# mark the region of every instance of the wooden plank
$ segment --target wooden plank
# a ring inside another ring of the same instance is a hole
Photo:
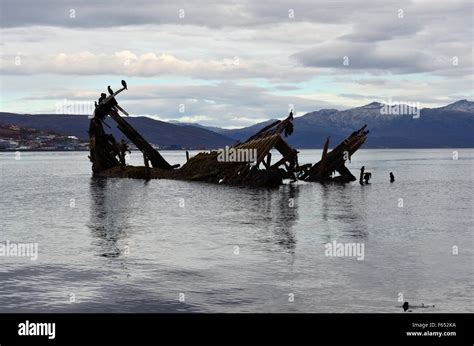
[[[172,167],[142,136],[124,119],[119,115],[117,111],[111,109],[107,112],[111,117],[113,119],[117,122],[119,130],[133,143],[134,143],[139,150],[147,156],[151,163],[154,168],[172,169]]]
[[[269,152],[267,156],[267,159],[266,164],[267,168],[270,168],[271,164],[271,158],[272,156],[270,152]]]
[[[326,174],[325,169],[326,171],[327,161],[327,156],[330,138],[331,137],[327,137],[327,138],[324,145],[322,155],[320,162],[319,169],[319,176],[325,176]]]

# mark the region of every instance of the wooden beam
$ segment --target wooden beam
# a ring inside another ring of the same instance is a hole
[[[326,171],[325,173],[326,168],[328,148],[330,139],[330,137],[327,137],[327,138],[324,145],[321,159],[319,167],[319,172],[317,173],[321,176],[322,176],[326,175]]]
[[[124,119],[114,109],[110,109],[108,113],[112,119],[116,121],[118,125],[118,129],[133,143],[134,143],[139,150],[147,156],[151,163],[154,168],[171,169],[172,167],[145,139]]]
[[[271,158],[272,156],[270,152],[269,152],[267,156],[267,158],[266,165],[268,169],[271,165]]]

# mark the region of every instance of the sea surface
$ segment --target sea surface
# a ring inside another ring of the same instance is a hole
[[[347,165],[356,177],[362,164],[372,173],[371,184],[362,186],[357,182],[345,185],[309,183],[286,184],[277,189],[259,189],[167,180],[93,179],[87,152],[22,152],[18,160],[14,153],[0,153],[0,243],[37,243],[39,258],[0,256],[0,312],[365,312],[403,312],[400,306],[404,300],[415,306],[431,306],[412,310],[418,312],[474,312],[474,199],[474,149],[457,149],[457,159],[453,159],[453,149],[427,149],[423,150],[359,150]],[[329,256],[326,243],[364,245],[364,256]],[[321,150],[300,150],[300,163],[319,161]],[[186,154],[181,151],[166,151],[162,153],[170,163],[184,163]],[[142,164],[141,156],[135,152],[131,154],[131,163]],[[394,173],[396,181],[390,184],[389,171]]]

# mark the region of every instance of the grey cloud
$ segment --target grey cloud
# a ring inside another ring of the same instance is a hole
[[[336,69],[340,71],[354,70],[365,71],[376,70],[400,74],[420,73],[438,71],[451,71],[456,73],[463,68],[468,69],[473,67],[466,65],[460,67],[452,65],[452,57],[457,55],[460,61],[472,61],[472,53],[468,45],[457,47],[448,51],[438,49],[429,42],[424,42],[420,47],[413,43],[409,46],[395,43],[391,41],[386,41],[374,43],[336,41],[319,45],[307,50],[295,54],[292,56],[304,66],[309,67]]]
[[[371,42],[389,40],[413,35],[422,30],[424,26],[417,18],[411,19],[401,19],[397,17],[396,11],[393,11],[389,14],[375,16],[367,21],[366,22],[360,21],[355,25],[353,33],[340,36],[338,39],[355,42]]]
[[[30,54],[16,55],[21,58],[21,64],[17,64],[13,54],[5,54],[0,57],[0,71],[5,75],[59,74],[66,75],[120,75],[144,77],[175,76],[182,76],[200,79],[223,80],[262,78],[283,82],[293,82],[311,79],[315,73],[314,69],[300,66],[283,65],[276,65],[266,61],[241,59],[237,57],[218,60],[179,59],[170,54],[163,54],[147,53],[138,55],[128,51],[122,51],[111,54],[94,54],[90,52],[84,52],[69,54],[64,53],[52,55]]]
[[[317,1],[276,1],[260,2],[247,0],[225,1],[153,1],[137,0],[127,6],[117,1],[2,0],[0,15],[2,53],[0,59],[2,102],[14,111],[29,103],[29,109],[47,107],[48,102],[60,98],[94,100],[98,97],[91,89],[106,79],[133,76],[137,83],[152,84],[157,78],[170,84],[162,86],[135,85],[122,100],[135,114],[150,114],[165,118],[212,118],[209,123],[228,126],[246,124],[250,121],[285,115],[289,103],[294,103],[298,112],[352,105],[363,99],[390,96],[443,104],[459,95],[472,93],[472,1]],[[138,57],[128,65],[123,64],[122,54],[114,58],[115,54],[125,50]],[[414,83],[393,74],[416,74]],[[237,55],[241,64],[233,67],[225,65]],[[186,103],[185,115],[177,112],[179,103]],[[23,57],[21,66],[14,66],[14,58],[18,55]],[[404,9],[404,19],[397,19],[398,9]],[[343,66],[343,56],[349,56],[349,66]],[[455,67],[450,60],[458,56],[459,64]],[[181,8],[186,12],[181,20],[178,15]],[[75,18],[70,18],[70,9],[75,10]],[[314,99],[331,100],[332,105]],[[182,85],[172,85],[177,80],[183,80]],[[294,11],[294,19],[288,16],[290,10]],[[280,96],[298,93],[302,96]]]
[[[338,106],[322,101],[311,100],[299,97],[273,95],[264,88],[250,85],[241,85],[229,82],[224,82],[213,85],[203,85],[199,86],[187,85],[129,85],[129,90],[118,97],[119,102],[130,114],[139,115],[149,115],[156,116],[161,119],[179,119],[185,117],[194,117],[203,115],[212,120],[202,122],[220,126],[240,126],[249,124],[248,119],[257,121],[274,117],[281,118],[288,114],[289,104],[293,105],[297,113],[306,112],[322,108],[339,108]],[[89,90],[53,93],[55,98],[51,99],[52,94],[48,89],[31,96],[23,98],[22,101],[39,100],[49,101],[53,112],[56,102],[65,99],[72,101],[93,101],[99,97],[101,90],[94,92]],[[180,105],[184,105],[184,112],[180,112]]]
[[[1,2],[3,8],[1,18],[2,26],[7,27],[38,25],[73,27],[102,27],[151,24],[175,24],[217,27],[232,25],[238,26],[243,25],[258,24],[270,19],[275,20],[275,12],[271,11],[270,15],[265,11],[261,13],[253,13],[247,4],[234,1],[221,2],[215,1],[165,1],[153,2],[142,0],[137,0],[127,5],[112,0],[88,1],[75,1],[71,3],[57,0],[36,1],[32,0],[5,0]],[[70,10],[74,10],[74,19],[70,15]],[[284,11],[279,17],[284,17],[288,11]],[[269,10],[273,6],[267,6]]]
[[[291,1],[268,1],[258,2],[247,0],[223,1],[160,1],[154,2],[143,0],[136,0],[131,4],[125,5],[114,0],[105,0],[93,1],[79,0],[72,2],[66,2],[58,0],[2,0],[2,12],[0,19],[3,27],[9,27],[40,25],[74,27],[98,27],[153,24],[186,24],[212,27],[261,25],[270,23],[303,21],[327,23],[343,23],[356,13],[360,14],[375,13],[389,3],[409,3],[405,1],[389,1],[382,4],[374,0],[365,1],[362,7],[360,3],[353,1],[326,1],[314,2],[301,0]],[[70,10],[74,10],[75,18],[70,18]],[[184,18],[179,18],[180,10],[184,10]],[[290,11],[294,14],[294,18],[290,18]]]
[[[423,52],[401,52],[396,49],[378,49],[373,43],[356,43],[340,41],[336,41],[325,44],[319,45],[315,47],[301,52],[293,56],[305,66],[328,68],[343,69],[349,70],[354,69],[382,69],[387,70],[392,69],[399,72],[409,73],[419,71],[424,68],[424,64],[419,62],[426,61],[423,56]]]
[[[304,49],[292,56],[303,65],[336,70],[342,73],[348,70],[369,71],[374,74],[378,71],[401,74],[408,73],[414,73],[435,72],[440,75],[461,75],[472,71],[472,39],[473,35],[472,18],[473,2],[438,2],[434,3],[424,2],[393,4],[384,9],[378,8],[377,14],[369,13],[362,15],[357,19],[351,17],[352,30],[332,40],[314,44],[312,48]],[[455,56],[465,64],[453,68],[451,60]],[[347,66],[342,63],[345,56],[350,60]],[[403,18],[398,17],[398,10],[403,11]]]
[[[315,109],[324,108],[335,108],[332,104],[322,101],[316,101],[299,97],[279,96],[271,94],[264,88],[253,86],[245,86],[232,83],[220,83],[215,85],[203,86],[186,86],[142,87],[133,95],[124,96],[126,108],[134,114],[156,115],[163,119],[177,119],[199,115],[205,115],[211,119],[207,121],[199,121],[205,124],[210,124],[218,126],[246,126],[261,119],[281,118],[287,115],[290,104],[294,105],[296,112],[308,112]],[[179,109],[180,104],[184,105],[185,112],[180,114]],[[210,99],[213,103],[205,102]]]

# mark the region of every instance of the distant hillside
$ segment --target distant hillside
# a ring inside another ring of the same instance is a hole
[[[170,120],[169,123],[172,124],[180,126],[192,126],[200,128],[203,128],[214,132],[223,134],[225,131],[225,129],[222,129],[218,127],[210,126],[203,125],[198,123],[182,122],[174,120]]]
[[[325,109],[308,113],[294,120],[295,130],[292,136],[288,137],[288,142],[296,148],[321,148],[327,136],[331,136],[331,147],[355,130],[367,123],[370,133],[365,148],[438,148],[474,147],[474,102],[461,100],[452,104],[438,108],[424,108],[420,110],[420,118],[415,118],[411,115],[383,114],[382,110],[383,104],[374,102],[364,106],[340,111],[333,109]],[[233,143],[237,140],[243,141],[265,126],[274,121],[274,119],[240,129],[225,129],[197,124],[170,123],[156,120],[146,117],[127,117],[126,119],[151,143],[165,147],[177,147],[203,149],[220,148]],[[87,137],[89,119],[83,115],[24,115],[9,113],[0,113],[0,123],[14,124],[19,126],[57,132],[67,135],[73,135],[83,139]],[[116,128],[113,120],[108,119],[107,123],[112,127],[111,131],[118,139],[123,136]]]
[[[238,140],[243,141],[247,139],[254,134],[260,130],[264,127],[276,121],[278,119],[271,119],[251,126],[238,129],[220,129],[219,132],[220,133],[228,137],[237,139]]]
[[[151,143],[164,147],[170,147],[200,149],[219,148],[234,142],[232,139],[206,129],[192,126],[180,126],[161,121],[156,120],[146,117],[127,117],[126,119]],[[86,115],[53,115],[49,114],[37,115],[29,115],[9,113],[0,113],[0,123],[5,123],[12,124],[23,127],[52,131],[67,135],[73,135],[83,139],[88,139],[88,132],[89,120]],[[108,119],[106,122],[112,129],[105,128],[119,139],[123,136],[112,119]]]
[[[272,119],[247,127],[236,129],[228,129],[211,126],[208,126],[197,123],[181,122],[173,120],[169,122],[180,126],[192,126],[200,128],[204,128],[231,138],[240,140],[244,140],[248,138],[257,132],[262,128],[276,121],[278,119]]]
[[[300,117],[294,118],[295,132],[288,138],[288,142],[298,148],[321,148],[327,136],[331,136],[331,144],[335,145],[356,129],[367,123],[370,133],[365,148],[414,148],[455,147],[474,147],[474,102],[462,100],[440,108],[424,108],[420,110],[420,117],[416,119],[411,115],[381,114],[381,109],[384,105],[376,102],[363,106],[341,111],[333,109],[326,109],[308,113]],[[242,129],[224,131],[227,136],[239,140],[247,139],[248,134],[264,127],[269,122],[265,122]]]

